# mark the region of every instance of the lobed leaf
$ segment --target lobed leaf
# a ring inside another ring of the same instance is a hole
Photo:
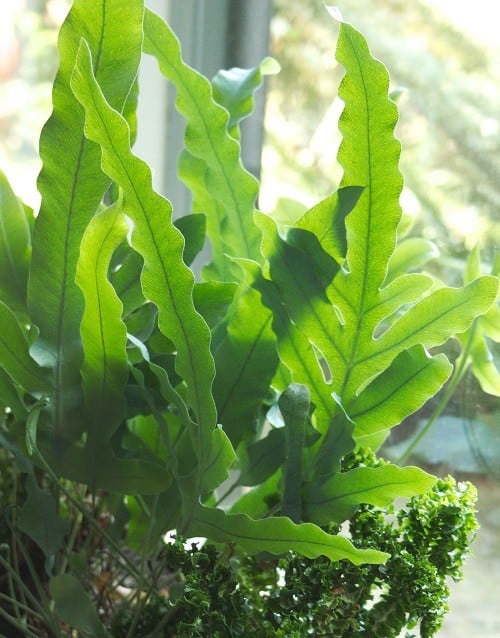
[[[229,113],[214,100],[210,82],[182,61],[179,42],[166,23],[151,11],[146,11],[144,26],[145,37],[143,50],[156,58],[163,75],[175,85],[177,92],[176,106],[187,122],[185,141],[187,152],[183,155],[179,167],[179,175],[194,192],[194,212],[205,212],[207,216],[207,230],[212,246],[212,263],[210,271],[215,279],[222,281],[235,281],[234,265],[225,255],[247,258],[261,261],[259,246],[259,234],[252,217],[257,195],[257,182],[241,165],[239,143],[227,132]]]
[[[305,519],[320,525],[324,525],[333,521],[340,523],[349,518],[354,512],[361,502],[380,507],[387,507],[398,497],[411,497],[431,489],[437,479],[417,467],[406,467],[402,468],[389,464],[378,467],[358,467],[346,472],[336,473],[328,480],[322,484],[315,482],[305,484],[303,494],[303,510]]]
[[[195,511],[187,532],[194,536],[207,536],[218,542],[235,543],[252,555],[264,551],[277,555],[290,551],[294,551],[309,558],[316,558],[322,554],[334,561],[347,559],[356,564],[370,563],[377,564],[384,563],[388,555],[380,551],[369,549],[356,549],[346,537],[330,535],[311,523],[294,524],[288,517],[272,517],[255,521],[244,514],[226,514],[221,509],[200,507]]]
[[[150,170],[144,162],[131,153],[127,122],[106,101],[93,74],[90,50],[82,40],[71,83],[74,93],[86,109],[85,134],[101,146],[103,170],[119,184],[124,194],[124,210],[133,223],[132,246],[144,257],[144,266],[141,276],[143,292],[158,308],[158,324],[161,332],[173,342],[177,354],[175,364],[177,373],[186,382],[188,402],[194,414],[194,425],[189,431],[199,464],[199,479],[210,456],[213,430],[216,424],[216,412],[211,390],[214,373],[214,365],[210,350],[210,332],[208,326],[194,308],[193,299],[194,276],[183,260],[184,239],[171,222],[171,204],[152,189]]]
[[[38,183],[42,199],[41,209],[35,223],[31,267],[28,288],[28,304],[30,315],[41,333],[32,351],[39,362],[53,367],[56,392],[53,404],[53,428],[69,440],[75,440],[84,430],[79,372],[82,359],[80,324],[83,311],[83,297],[74,279],[82,235],[111,181],[100,169],[100,148],[83,135],[84,111],[70,89],[70,79],[81,37],[85,38],[92,53],[95,73],[111,105],[119,111],[123,108],[137,73],[141,50],[143,5],[140,1],[131,3],[124,13],[122,0],[75,0],[60,31],[59,46],[60,67],[54,83],[53,96],[53,112],[43,129],[40,141],[40,154],[43,164]]]

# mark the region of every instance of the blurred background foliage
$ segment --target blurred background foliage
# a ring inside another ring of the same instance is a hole
[[[491,262],[500,242],[500,38],[491,18],[492,6],[488,0],[478,0],[473,3],[447,0],[347,0],[338,3],[344,18],[364,34],[374,54],[387,65],[392,79],[392,92],[400,107],[399,137],[403,142],[402,167],[406,184],[402,201],[404,212],[415,216],[415,233],[437,242],[447,268],[462,270],[461,264],[452,261],[463,256],[478,242],[481,246],[483,258]],[[334,61],[335,22],[328,17],[322,2],[315,0],[275,0],[271,31],[271,52],[282,65],[282,73],[269,79],[266,125],[266,144],[263,156],[263,207],[273,209],[277,197],[296,199],[308,205],[332,190],[342,176],[335,160],[339,141],[336,124],[342,105],[334,93],[343,71]]]

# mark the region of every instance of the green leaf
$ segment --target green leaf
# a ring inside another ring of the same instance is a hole
[[[141,50],[143,6],[140,1],[129,3],[125,12],[122,0],[75,0],[60,31],[59,42],[60,67],[55,80],[53,95],[53,112],[43,129],[40,141],[40,154],[43,164],[38,183],[42,199],[41,209],[36,219],[33,238],[33,251],[28,288],[28,304],[30,315],[41,333],[32,352],[39,362],[53,367],[56,390],[53,408],[53,428],[71,441],[77,439],[84,429],[80,380],[82,353],[80,339],[80,324],[83,311],[83,297],[75,281],[75,271],[84,230],[97,208],[111,180],[102,173],[99,147],[85,138],[83,132],[84,112],[70,89],[70,78],[81,37],[85,37],[95,62],[94,71],[111,105],[119,111],[123,108],[137,73]]]
[[[111,635],[107,632],[100,620],[97,609],[81,583],[72,574],[61,574],[54,577],[50,580],[49,587],[50,592],[55,604],[55,611],[64,623],[76,629],[85,638],[110,638]]]
[[[238,479],[238,484],[245,486],[255,486],[267,480],[285,462],[286,456],[285,433],[284,428],[272,428],[266,437],[250,444],[246,445],[242,444],[238,449],[238,455],[240,459],[240,473]]]
[[[124,494],[158,494],[167,489],[172,480],[172,475],[161,461],[152,461],[147,458],[136,458],[116,457],[110,447],[101,451],[99,457],[99,464],[92,464],[89,468],[89,458],[88,449],[75,444],[69,444],[52,433],[41,430],[38,432],[37,449],[38,453],[57,475],[62,476],[70,480],[88,485],[91,489],[97,488],[110,492]]]
[[[25,311],[29,260],[31,249],[31,237],[29,225],[23,206],[12,190],[4,174],[0,170],[0,293],[3,301],[15,311]]]
[[[178,40],[165,23],[151,11],[146,11],[144,27],[145,34],[144,51],[156,58],[163,75],[175,85],[177,92],[176,106],[187,122],[185,141],[187,152],[182,155],[178,174],[193,192],[194,198],[193,208],[195,212],[205,212],[207,216],[207,231],[212,245],[212,264],[210,270],[213,279],[221,281],[235,281],[235,266],[225,255],[248,258],[261,262],[259,247],[260,237],[252,218],[258,189],[256,180],[241,166],[239,143],[227,132],[229,113],[213,100],[211,83],[183,62]]]
[[[176,351],[176,372],[186,382],[188,402],[193,411],[195,426],[189,430],[200,468],[199,479],[210,454],[212,432],[216,424],[216,413],[211,391],[214,374],[214,365],[210,350],[210,332],[208,326],[194,308],[193,299],[194,275],[183,262],[184,239],[171,222],[171,204],[152,189],[150,170],[145,163],[131,153],[126,121],[106,101],[93,75],[90,52],[86,44],[82,41],[72,79],[73,92],[86,108],[85,134],[101,146],[103,170],[119,184],[124,193],[124,210],[133,223],[132,245],[145,258],[141,279],[144,295],[158,307],[158,324],[162,333],[174,343]]]
[[[214,100],[229,112],[228,130],[235,139],[239,139],[239,123],[253,112],[254,104],[253,94],[262,84],[264,76],[277,74],[281,70],[279,65],[273,58],[267,57],[258,66],[248,69],[236,68],[218,71],[212,80]]]
[[[27,497],[17,514],[17,526],[38,545],[46,557],[50,558],[58,551],[62,544],[65,536],[69,530],[69,523],[60,518],[57,512],[58,508],[58,501],[54,496],[39,488],[33,475],[28,475],[26,482]]]
[[[257,291],[249,289],[238,298],[238,305],[227,326],[227,335],[214,354],[216,369],[216,374],[213,390],[218,412],[218,419],[235,447],[247,434],[255,429],[255,420],[263,399],[268,395],[270,383],[277,369],[278,361],[276,350],[276,340],[271,327],[272,314],[264,307]]]
[[[420,408],[427,400],[439,391],[451,374],[452,366],[444,355],[440,354],[432,357],[419,345],[400,353],[388,368],[368,385],[359,396],[355,397],[348,407],[348,411],[356,426],[354,432],[356,440],[363,445],[363,438],[393,427]]]
[[[205,241],[206,227],[206,219],[205,215],[200,214],[184,215],[176,220],[174,224],[184,237],[185,243],[183,256],[185,264],[190,266],[203,247]]]
[[[221,427],[217,427],[213,432],[212,437],[211,454],[207,463],[203,479],[203,489],[205,493],[209,493],[229,478],[229,469],[235,460],[236,455],[230,440]]]
[[[4,303],[0,301],[0,365],[9,376],[24,389],[35,394],[53,395],[54,389],[51,384],[49,375],[47,370],[38,365],[30,355],[28,340],[15,315]]]
[[[125,388],[128,378],[128,363],[126,350],[127,330],[122,318],[123,306],[108,278],[108,273],[111,257],[126,235],[128,227],[119,201],[110,208],[96,215],[88,225],[82,239],[80,256],[76,271],[76,282],[84,295],[85,307],[80,328],[84,357],[81,373],[83,390],[85,399],[87,440],[85,446],[88,453],[89,476],[92,476],[95,465],[99,465],[111,437],[126,414]]]
[[[250,517],[256,519],[268,517],[270,509],[274,506],[279,506],[280,498],[281,471],[279,469],[264,480],[254,482],[256,487],[244,492],[235,503],[231,505],[229,512],[232,514],[245,514]]]
[[[127,317],[144,304],[146,303],[142,290],[140,282],[140,276],[143,266],[143,260],[142,256],[130,247],[128,243],[124,243],[115,253],[122,255],[119,263],[110,274],[110,278],[117,293],[122,302],[124,316]]]
[[[20,395],[18,388],[13,382],[10,376],[0,367],[0,405],[4,408],[9,408],[17,420],[24,421],[27,415],[27,409]]]
[[[363,188],[359,186],[350,186],[340,189],[308,210],[298,221],[295,225],[298,228],[309,231],[316,235],[323,249],[328,254],[340,265],[344,262],[347,249],[347,241],[345,223],[346,216],[351,212],[362,194]]]
[[[297,522],[301,519],[301,494],[302,472],[302,459],[306,437],[306,430],[310,409],[310,395],[308,387],[295,383],[289,386],[281,396],[278,403],[285,423],[285,448],[286,458],[283,470],[283,480],[284,480],[281,512],[284,516],[288,516],[292,521]]]
[[[422,267],[429,261],[439,256],[439,251],[436,245],[432,242],[422,238],[412,237],[398,243],[392,256],[389,262],[389,268],[388,279],[389,281],[399,276],[406,274],[412,270],[416,270]]]
[[[208,325],[213,328],[223,320],[233,302],[237,288],[236,284],[216,282],[204,282],[195,284],[193,291],[193,299],[196,310],[202,315]]]
[[[319,525],[324,525],[333,521],[340,523],[349,518],[361,503],[365,503],[380,507],[387,507],[398,497],[411,497],[429,490],[434,484],[436,479],[419,468],[411,467],[400,468],[394,465],[387,464],[379,467],[359,467],[349,471],[335,474],[327,481],[322,484],[315,482],[304,485],[303,494],[303,507],[304,519],[311,521]]]
[[[189,536],[206,536],[216,541],[226,543],[235,543],[252,555],[264,551],[277,555],[293,551],[309,558],[316,558],[322,554],[334,561],[347,559],[356,564],[370,563],[377,564],[384,563],[388,555],[376,550],[355,548],[347,538],[328,534],[318,527],[310,523],[295,524],[288,517],[272,517],[255,521],[244,514],[227,514],[219,509],[199,506],[194,513],[188,529]]]
[[[465,332],[457,337],[463,348],[462,356],[469,358],[472,372],[480,384],[483,391],[496,396],[500,396],[500,372],[496,365],[488,343],[488,337],[500,343],[500,307],[497,301],[485,314],[477,318],[471,327]],[[481,274],[480,252],[476,246],[470,253],[467,259],[464,274],[464,283],[472,281]],[[493,265],[492,274],[495,274],[495,265]]]

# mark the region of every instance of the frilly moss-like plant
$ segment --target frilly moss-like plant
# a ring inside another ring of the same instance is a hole
[[[36,216],[16,197],[3,175],[0,179],[0,403],[3,408],[0,443],[14,459],[27,496],[23,503],[11,503],[11,537],[26,535],[41,549],[48,588],[31,564],[38,600],[23,583],[14,547],[6,544],[8,593],[1,594],[11,611],[0,614],[24,636],[60,635],[66,625],[91,638],[109,636],[109,609],[94,601],[88,575],[93,561],[80,544],[82,526],[113,556],[112,564],[132,580],[130,638],[164,605],[155,592],[164,558],[151,578],[146,565],[162,555],[167,530],[232,548],[243,568],[253,556],[290,556],[307,568],[357,574],[359,588],[344,597],[344,584],[329,591],[332,616],[316,608],[317,622],[353,631],[352,599],[359,608],[354,620],[363,630],[391,636],[391,627],[425,615],[410,596],[403,611],[382,587],[375,620],[365,607],[378,576],[399,565],[399,579],[412,568],[441,592],[439,565],[400,544],[411,529],[413,544],[448,546],[451,538],[416,536],[417,523],[390,533],[371,509],[389,511],[395,499],[417,497],[431,490],[437,479],[420,469],[373,461],[349,465],[349,458],[364,446],[376,451],[392,429],[436,394],[451,375],[452,365],[436,348],[465,331],[495,306],[499,278],[470,270],[463,286],[454,289],[418,271],[431,251],[428,242],[413,242],[409,254],[399,199],[404,181],[398,167],[401,146],[393,134],[399,112],[389,96],[389,76],[384,66],[373,58],[361,33],[341,22],[336,57],[346,71],[338,92],[345,105],[339,124],[342,140],[337,157],[345,173],[338,189],[288,226],[255,209],[259,183],[241,166],[238,123],[251,111],[252,98],[270,64],[218,75],[211,82],[183,62],[179,42],[167,24],[137,0],[74,0],[59,37],[60,66],[53,87],[53,111],[41,134],[40,210]],[[156,58],[161,75],[176,89],[176,107],[186,123],[185,146],[178,173],[194,194],[192,213],[174,222],[171,202],[153,190],[150,167],[134,154],[139,63],[143,52]],[[248,573],[248,588],[226,589],[224,565],[206,549],[183,564],[184,592],[175,605],[179,636],[207,635],[205,621],[216,625],[236,607],[255,633],[246,609],[261,615],[260,591]],[[311,614],[282,599],[286,588],[269,590],[265,617],[271,632],[301,633]],[[197,277],[190,266],[208,237],[212,259]],[[362,525],[362,516],[375,516],[371,532]],[[200,621],[197,608],[202,607],[212,620]],[[220,490],[230,476],[232,483],[225,496]],[[351,538],[340,531],[351,521]]]
[[[255,558],[218,549],[211,545],[200,547],[193,543],[187,550],[180,538],[163,550],[166,568],[176,575],[173,601],[154,596],[145,607],[134,635],[141,638],[153,630],[139,631],[140,626],[163,626],[159,636],[193,638],[237,636],[263,638],[281,637],[354,638],[361,635],[370,638],[396,638],[406,629],[405,636],[432,637],[441,627],[449,595],[447,579],[459,580],[462,576],[462,565],[469,552],[470,543],[477,528],[475,513],[476,491],[470,483],[456,483],[452,477],[439,480],[428,494],[413,497],[397,513],[391,508],[380,509],[363,505],[349,522],[353,540],[358,546],[382,548],[391,555],[384,565],[354,565],[346,560],[335,564],[323,557],[308,559],[293,553],[273,560],[265,556]],[[111,626],[113,638],[125,638],[133,616],[132,610],[125,606],[117,612]],[[418,633],[410,632],[418,627]]]

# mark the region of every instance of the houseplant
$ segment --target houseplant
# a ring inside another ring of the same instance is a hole
[[[254,210],[259,184],[242,167],[239,156],[239,121],[246,116],[266,65],[243,73],[221,74],[211,83],[183,63],[178,42],[167,25],[138,0],[75,0],[59,37],[60,68],[53,86],[53,111],[40,138],[42,206],[36,220],[2,178],[0,398],[5,409],[0,442],[16,464],[10,502],[3,508],[7,531],[0,559],[5,572],[3,620],[22,635],[68,636],[71,626],[84,636],[234,636],[255,633],[255,617],[264,618],[260,635],[340,635],[393,636],[420,623],[424,637],[436,632],[444,607],[446,574],[457,577],[473,524],[473,488],[437,480],[416,467],[396,467],[374,454],[392,428],[439,390],[453,369],[444,355],[427,351],[465,331],[496,302],[498,278],[482,275],[461,288],[449,288],[425,274],[410,272],[421,256],[402,264],[404,219],[398,202],[403,182],[397,166],[401,147],[393,135],[398,110],[388,96],[387,70],[371,57],[362,35],[341,22],[336,58],[347,70],[338,93],[346,105],[339,124],[343,138],[338,157],[345,173],[339,189],[289,227],[282,228],[269,216]],[[173,223],[170,202],[152,190],[150,169],[131,150],[136,128],[137,70],[142,51],[157,58],[161,72],[177,89],[177,108],[186,121],[186,142],[178,173],[193,192],[193,213]],[[190,267],[207,234],[212,256],[197,282]],[[295,611],[302,571],[315,586]],[[389,520],[396,497],[412,498],[395,523]],[[207,548],[184,549],[183,538],[207,537]],[[405,598],[395,596],[394,583],[409,585]],[[178,539],[169,545],[163,537],[174,529]],[[351,539],[340,527],[349,521]],[[368,609],[378,591],[382,599]]]

